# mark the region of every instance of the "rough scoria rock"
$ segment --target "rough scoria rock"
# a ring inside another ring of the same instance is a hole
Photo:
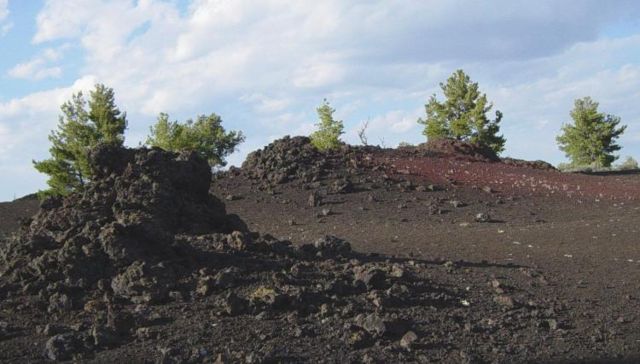
[[[264,148],[250,153],[243,164],[241,169],[248,177],[262,181],[269,185],[275,185],[295,181],[299,181],[307,183],[318,181],[324,178],[336,179],[331,187],[333,193],[343,193],[350,192],[353,188],[352,182],[345,178],[350,169],[354,169],[363,165],[366,154],[377,148],[370,147],[356,147],[343,145],[334,150],[320,151],[314,147],[308,137],[300,136],[292,137],[286,136],[275,141]]]
[[[64,198],[52,198],[43,202],[40,210],[0,252],[1,274],[27,292],[38,293],[60,302],[57,297],[65,298],[64,302],[71,302],[66,294],[89,291],[97,288],[100,281],[103,286],[111,287],[115,294],[136,301],[157,301],[165,298],[179,272],[180,248],[173,238],[176,233],[226,232],[230,230],[224,204],[208,193],[212,174],[207,162],[193,153],[170,153],[155,149],[128,149],[101,145],[90,153],[95,180],[82,193],[74,193]],[[57,305],[69,309],[70,305]]]

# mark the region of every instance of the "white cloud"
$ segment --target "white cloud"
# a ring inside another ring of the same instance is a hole
[[[245,102],[250,105],[259,113],[270,113],[279,112],[290,106],[291,100],[287,98],[279,98],[267,96],[263,94],[257,93],[240,96],[240,100]]]
[[[36,80],[40,80],[48,78],[59,78],[62,74],[62,67],[50,65],[53,62],[59,61],[62,57],[62,46],[60,49],[46,48],[41,54],[26,62],[18,64],[9,70],[7,73],[10,77],[23,79]]]
[[[229,1],[193,1],[185,17],[168,3],[151,1],[49,0],[38,16],[38,30],[33,40],[39,43],[57,39],[78,38],[87,52],[86,69],[119,89],[134,86],[130,96],[145,101],[144,111],[153,115],[159,109],[178,110],[193,106],[220,95],[270,94],[269,89],[303,95],[320,92],[335,92],[345,88],[368,84],[375,88],[396,87],[428,87],[438,79],[425,77],[426,68],[437,66],[432,62],[470,62],[488,60],[516,60],[553,54],[580,40],[594,39],[598,30],[606,21],[622,15],[621,7],[603,11],[596,1],[581,1],[559,5],[552,1],[518,4],[506,1],[491,5],[491,12],[485,4],[442,1],[397,3],[382,1],[364,1],[346,2],[335,0],[315,3],[274,0],[256,2],[247,0]],[[639,6],[630,1],[624,11],[629,17],[637,13]],[[577,6],[583,9],[569,18],[565,15]]]
[[[12,132],[7,125],[0,124],[0,159],[4,159],[8,158],[8,152],[12,149],[15,142]]]
[[[5,18],[7,18],[9,14],[8,4],[8,0],[0,0],[0,21],[5,20]]]
[[[48,157],[49,142],[47,138],[51,130],[56,127],[61,104],[70,98],[72,94],[81,91],[87,91],[93,87],[96,80],[89,75],[74,82],[71,86],[33,93],[23,97],[0,103],[0,173],[3,177],[0,187],[0,200],[6,200],[12,198],[13,194],[19,196],[36,191],[44,187],[45,177],[34,170],[32,166],[32,159],[40,160]]]
[[[92,76],[86,76],[76,81],[70,87],[58,88],[29,94],[21,98],[17,98],[4,102],[0,102],[0,134],[5,138],[12,137],[13,141],[9,143],[3,143],[3,153],[13,152],[19,146],[24,148],[23,142],[37,139],[46,142],[46,137],[56,125],[61,104],[71,98],[72,94],[81,91],[85,92],[93,87],[95,80]],[[47,149],[46,143],[29,143],[31,148]],[[17,150],[18,154],[23,151]]]
[[[365,134],[368,143],[374,145],[383,143],[388,147],[396,145],[401,142],[419,143],[423,140],[420,127],[417,123],[417,119],[422,116],[423,108],[409,110],[393,110],[357,123],[353,127],[348,129],[344,138],[348,142],[354,144],[362,143],[357,133],[366,125]]]
[[[343,80],[345,73],[345,66],[340,62],[331,60],[332,57],[318,57],[311,60],[306,64],[299,67],[294,71],[293,78],[293,85],[299,88],[313,88],[324,87],[334,85]]]
[[[2,37],[8,33],[13,26],[13,23],[8,20],[10,13],[8,6],[8,0],[0,0],[0,37]]]
[[[636,19],[640,14],[640,2],[624,0],[605,6],[597,0],[517,2],[501,0],[491,2],[435,1],[329,0],[320,2],[273,0],[194,0],[184,12],[173,1],[133,0],[47,0],[37,19],[37,30],[31,41],[41,47],[67,40],[80,46],[80,83],[90,88],[95,81],[114,87],[120,108],[129,112],[131,144],[142,139],[155,115],[163,110],[180,119],[214,111],[222,115],[228,129],[241,129],[248,135],[247,143],[232,160],[279,135],[311,132],[314,128],[315,109],[326,96],[337,110],[336,117],[345,121],[347,141],[357,143],[356,128],[370,116],[370,143],[376,143],[383,138],[388,146],[404,140],[415,144],[424,140],[416,119],[424,114],[423,104],[454,69],[463,67],[505,114],[502,129],[508,139],[507,154],[528,158],[562,159],[553,139],[561,123],[566,120],[574,98],[589,95],[601,101],[601,109],[621,116],[630,126],[624,143],[640,153],[640,144],[633,136],[640,135],[638,96],[640,82],[637,50],[640,46],[640,35],[609,39],[601,35],[606,26]],[[72,87],[36,93],[0,103],[0,135],[17,135],[29,121],[39,126],[5,152],[14,161],[46,155],[46,135],[56,119],[58,107],[70,95]],[[10,70],[9,75],[37,80],[60,75],[65,60],[47,50]],[[36,148],[30,146],[35,138],[43,145]],[[0,0],[0,27],[3,7],[7,0]]]

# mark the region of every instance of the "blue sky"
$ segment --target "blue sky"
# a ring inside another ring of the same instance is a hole
[[[368,139],[370,143],[394,146],[403,141],[414,143],[425,141],[416,120],[424,114],[424,102],[455,69],[463,68],[503,113],[502,131],[507,139],[505,155],[558,163],[565,160],[554,141],[576,98],[590,96],[599,101],[602,111],[620,116],[629,129],[621,139],[622,155],[640,159],[640,2],[623,0],[604,2],[595,0],[529,1],[361,0],[346,1],[222,0],[169,1],[147,0],[0,0],[0,202],[44,188],[46,179],[32,168],[31,160],[48,158],[48,133],[57,126],[60,105],[76,91],[89,91],[97,81],[114,88],[118,105],[128,113],[127,145],[139,145],[160,111],[180,120],[215,111],[222,116],[226,128],[244,131],[247,141],[229,161],[239,165],[247,153],[283,135],[308,134],[314,129],[315,108],[327,97],[346,126],[345,141],[358,143],[356,130],[369,119]]]

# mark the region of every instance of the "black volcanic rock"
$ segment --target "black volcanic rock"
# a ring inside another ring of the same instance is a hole
[[[11,282],[33,293],[40,292],[46,298],[60,292],[87,292],[95,288],[100,279],[112,280],[115,293],[137,301],[155,301],[164,297],[175,278],[173,266],[181,259],[180,248],[173,238],[177,234],[224,233],[230,231],[224,204],[208,192],[212,172],[206,161],[193,152],[173,153],[155,149],[129,149],[104,145],[90,151],[94,179],[86,189],[63,198],[52,198],[43,202],[40,210],[0,252],[1,272]]]

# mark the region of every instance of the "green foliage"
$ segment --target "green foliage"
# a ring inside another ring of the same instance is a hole
[[[564,172],[571,172],[572,166],[568,163],[559,163],[556,167],[559,171]]]
[[[625,159],[625,161],[616,166],[616,169],[624,171],[627,170],[635,170],[639,169],[639,164],[633,157],[629,156]]]
[[[114,92],[112,88],[108,88],[101,84],[95,85],[95,90],[90,92],[89,111],[89,119],[94,124],[97,140],[105,143],[122,145],[124,141],[124,132],[127,126],[126,113],[122,113],[115,104],[114,99]]]
[[[498,135],[500,121],[504,115],[499,111],[495,111],[495,119],[489,120],[486,114],[493,108],[493,104],[488,102],[485,94],[481,94],[477,83],[473,83],[463,70],[458,70],[449,77],[446,84],[441,83],[440,85],[446,98],[445,102],[439,102],[434,94],[425,106],[426,114],[426,119],[419,119],[418,123],[425,125],[423,133],[428,139],[453,138],[488,146],[498,154],[504,150],[505,139],[502,135]]]
[[[320,120],[316,125],[319,129],[311,134],[310,138],[313,145],[320,150],[328,150],[337,148],[340,144],[340,135],[344,133],[343,128],[344,130],[343,122],[341,121],[334,120],[333,115],[335,109],[331,108],[329,102],[325,99],[322,105],[316,109]]]
[[[188,120],[182,124],[175,121],[171,122],[167,114],[161,113],[156,124],[151,127],[151,132],[147,139],[146,144],[153,147],[157,147],[169,151],[175,151],[188,150],[195,151],[208,161],[211,166],[222,166],[226,165],[225,158],[234,151],[238,144],[246,140],[241,132],[237,131],[226,132],[222,125],[222,119],[217,115],[213,113],[207,116],[203,115],[198,116],[196,120]]]
[[[574,165],[570,163],[560,163],[556,168],[562,172],[571,173],[593,173],[610,172],[614,170],[612,167],[608,167],[591,165]]]
[[[92,176],[87,153],[90,148],[100,143],[110,143],[122,145],[127,124],[125,113],[121,113],[115,104],[113,90],[98,83],[90,94],[87,112],[87,102],[81,92],[74,94],[70,100],[64,103],[61,107],[62,114],[59,118],[58,129],[51,132],[49,139],[52,144],[50,150],[51,158],[41,161],[33,161],[34,167],[40,172],[49,175],[48,183],[49,189],[38,192],[41,198],[53,195],[66,195],[75,190],[81,189],[90,181]]]
[[[563,124],[562,129],[562,134],[556,138],[560,148],[571,161],[571,165],[578,166],[609,167],[618,157],[612,154],[622,148],[614,142],[618,137],[624,133],[626,126],[617,127],[621,121],[619,117],[598,112],[599,104],[588,97],[575,100],[574,108],[571,113],[574,124]]]

